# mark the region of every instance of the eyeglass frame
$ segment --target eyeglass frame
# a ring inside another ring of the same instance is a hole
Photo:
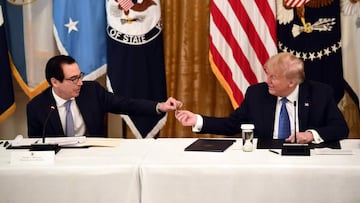
[[[64,78],[64,80],[70,81],[74,84],[78,83],[81,78],[82,80],[85,74],[83,73],[85,72],[81,72],[79,75],[70,77],[71,78]]]

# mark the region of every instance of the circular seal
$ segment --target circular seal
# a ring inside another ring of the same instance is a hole
[[[138,45],[145,44],[153,39],[162,32],[161,19],[161,15],[160,4],[159,0],[139,0],[135,1],[127,0],[107,0],[106,4],[107,18],[108,25],[107,26],[107,33],[109,37],[121,43],[133,45]]]

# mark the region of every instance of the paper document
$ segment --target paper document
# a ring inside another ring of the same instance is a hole
[[[45,143],[50,144],[57,144],[61,146],[75,145],[84,143],[86,141],[86,137],[84,136],[76,136],[74,137],[55,137],[47,138],[45,139]]]
[[[118,138],[100,138],[90,137],[92,138],[87,138],[85,142],[82,144],[80,145],[85,145],[97,147],[115,147],[120,145],[122,139]]]
[[[57,144],[61,146],[75,145],[83,143],[86,141],[86,137],[84,136],[81,136],[77,137],[49,137],[45,138],[45,143],[48,144]],[[32,144],[38,144],[42,143],[42,138],[25,138],[21,135],[18,135],[12,142],[11,140],[12,147],[23,146],[28,146]]]
[[[21,135],[17,135],[14,140],[11,141],[11,146],[15,147],[20,146],[30,146],[32,144],[41,142],[41,138],[25,138]]]

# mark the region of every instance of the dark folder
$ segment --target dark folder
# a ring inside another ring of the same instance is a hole
[[[199,151],[218,152],[222,152],[224,151],[233,144],[233,143],[237,141],[233,139],[207,139],[202,138],[198,139],[191,144],[185,148],[185,151]]]

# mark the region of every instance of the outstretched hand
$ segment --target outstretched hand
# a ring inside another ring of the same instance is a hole
[[[176,119],[184,126],[195,126],[197,119],[197,115],[189,111],[185,110],[177,110],[175,114]]]
[[[166,102],[162,102],[158,103],[159,107],[158,107],[161,112],[167,112],[176,110],[182,106],[183,105],[181,101],[179,101],[172,97],[169,97]]]

